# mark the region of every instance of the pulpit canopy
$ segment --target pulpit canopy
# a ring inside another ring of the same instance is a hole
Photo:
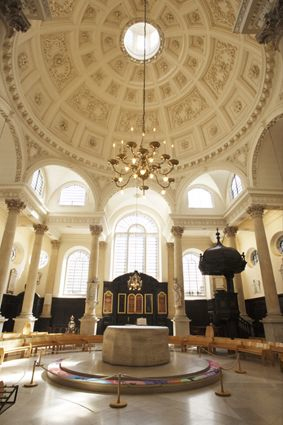
[[[245,259],[244,254],[241,255],[237,250],[231,247],[225,247],[220,241],[220,234],[217,229],[216,235],[217,239],[217,243],[212,247],[207,249],[204,254],[200,256],[199,268],[203,275],[215,275],[232,276],[236,273],[240,273],[245,269],[246,263]]]

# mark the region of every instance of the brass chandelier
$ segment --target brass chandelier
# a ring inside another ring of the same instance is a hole
[[[168,153],[159,154],[158,151],[161,145],[159,141],[146,141],[145,122],[145,94],[146,72],[146,25],[147,21],[146,10],[146,6],[147,0],[144,0],[144,14],[143,37],[143,93],[142,126],[142,132],[140,144],[134,141],[128,141],[126,144],[122,139],[119,153],[114,157],[108,161],[111,166],[114,173],[112,180],[119,189],[125,188],[133,178],[137,181],[137,186],[144,194],[149,188],[148,179],[154,179],[162,189],[161,193],[165,194],[166,189],[176,180],[172,177],[169,177],[170,174],[179,163],[177,159],[172,158]],[[115,153],[115,142],[113,145]]]

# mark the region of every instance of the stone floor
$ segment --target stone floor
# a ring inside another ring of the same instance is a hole
[[[22,385],[29,382],[31,378],[31,369],[35,358],[5,361],[1,368],[0,379],[7,384],[19,384],[19,391],[16,404],[10,408],[0,416],[0,425],[53,425],[57,424],[78,425],[205,425],[283,425],[283,375],[280,371],[278,363],[274,365],[263,365],[259,359],[248,358],[241,361],[241,367],[246,370],[247,374],[238,374],[234,372],[236,365],[235,358],[222,355],[217,355],[216,359],[224,369],[224,390],[231,393],[231,397],[220,397],[215,395],[215,391],[220,390],[220,384],[216,383],[203,388],[182,392],[145,395],[122,395],[121,399],[127,402],[127,407],[120,409],[113,409],[108,405],[113,401],[117,401],[117,397],[110,394],[96,394],[62,387],[48,381],[41,368],[36,368],[35,377],[38,386],[31,388],[26,388]],[[54,355],[42,357],[45,365],[54,360]],[[191,356],[197,356],[196,352],[192,351],[188,354],[188,362]],[[209,355],[202,358],[211,358]]]

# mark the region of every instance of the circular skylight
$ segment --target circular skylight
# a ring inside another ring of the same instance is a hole
[[[123,42],[126,52],[134,59],[140,61],[144,61],[144,22],[136,22],[128,27],[124,34]],[[146,23],[146,32],[145,49],[146,53],[145,55],[145,59],[148,60],[152,59],[159,51],[161,46],[161,39],[159,30],[156,27],[149,23]]]

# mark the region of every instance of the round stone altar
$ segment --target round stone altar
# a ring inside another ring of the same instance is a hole
[[[112,365],[139,366],[153,366],[165,364],[170,361],[170,355],[168,343],[168,334],[169,332],[167,327],[153,326],[138,326],[131,325],[127,326],[108,326],[104,332],[102,352],[102,357],[103,361]]]

